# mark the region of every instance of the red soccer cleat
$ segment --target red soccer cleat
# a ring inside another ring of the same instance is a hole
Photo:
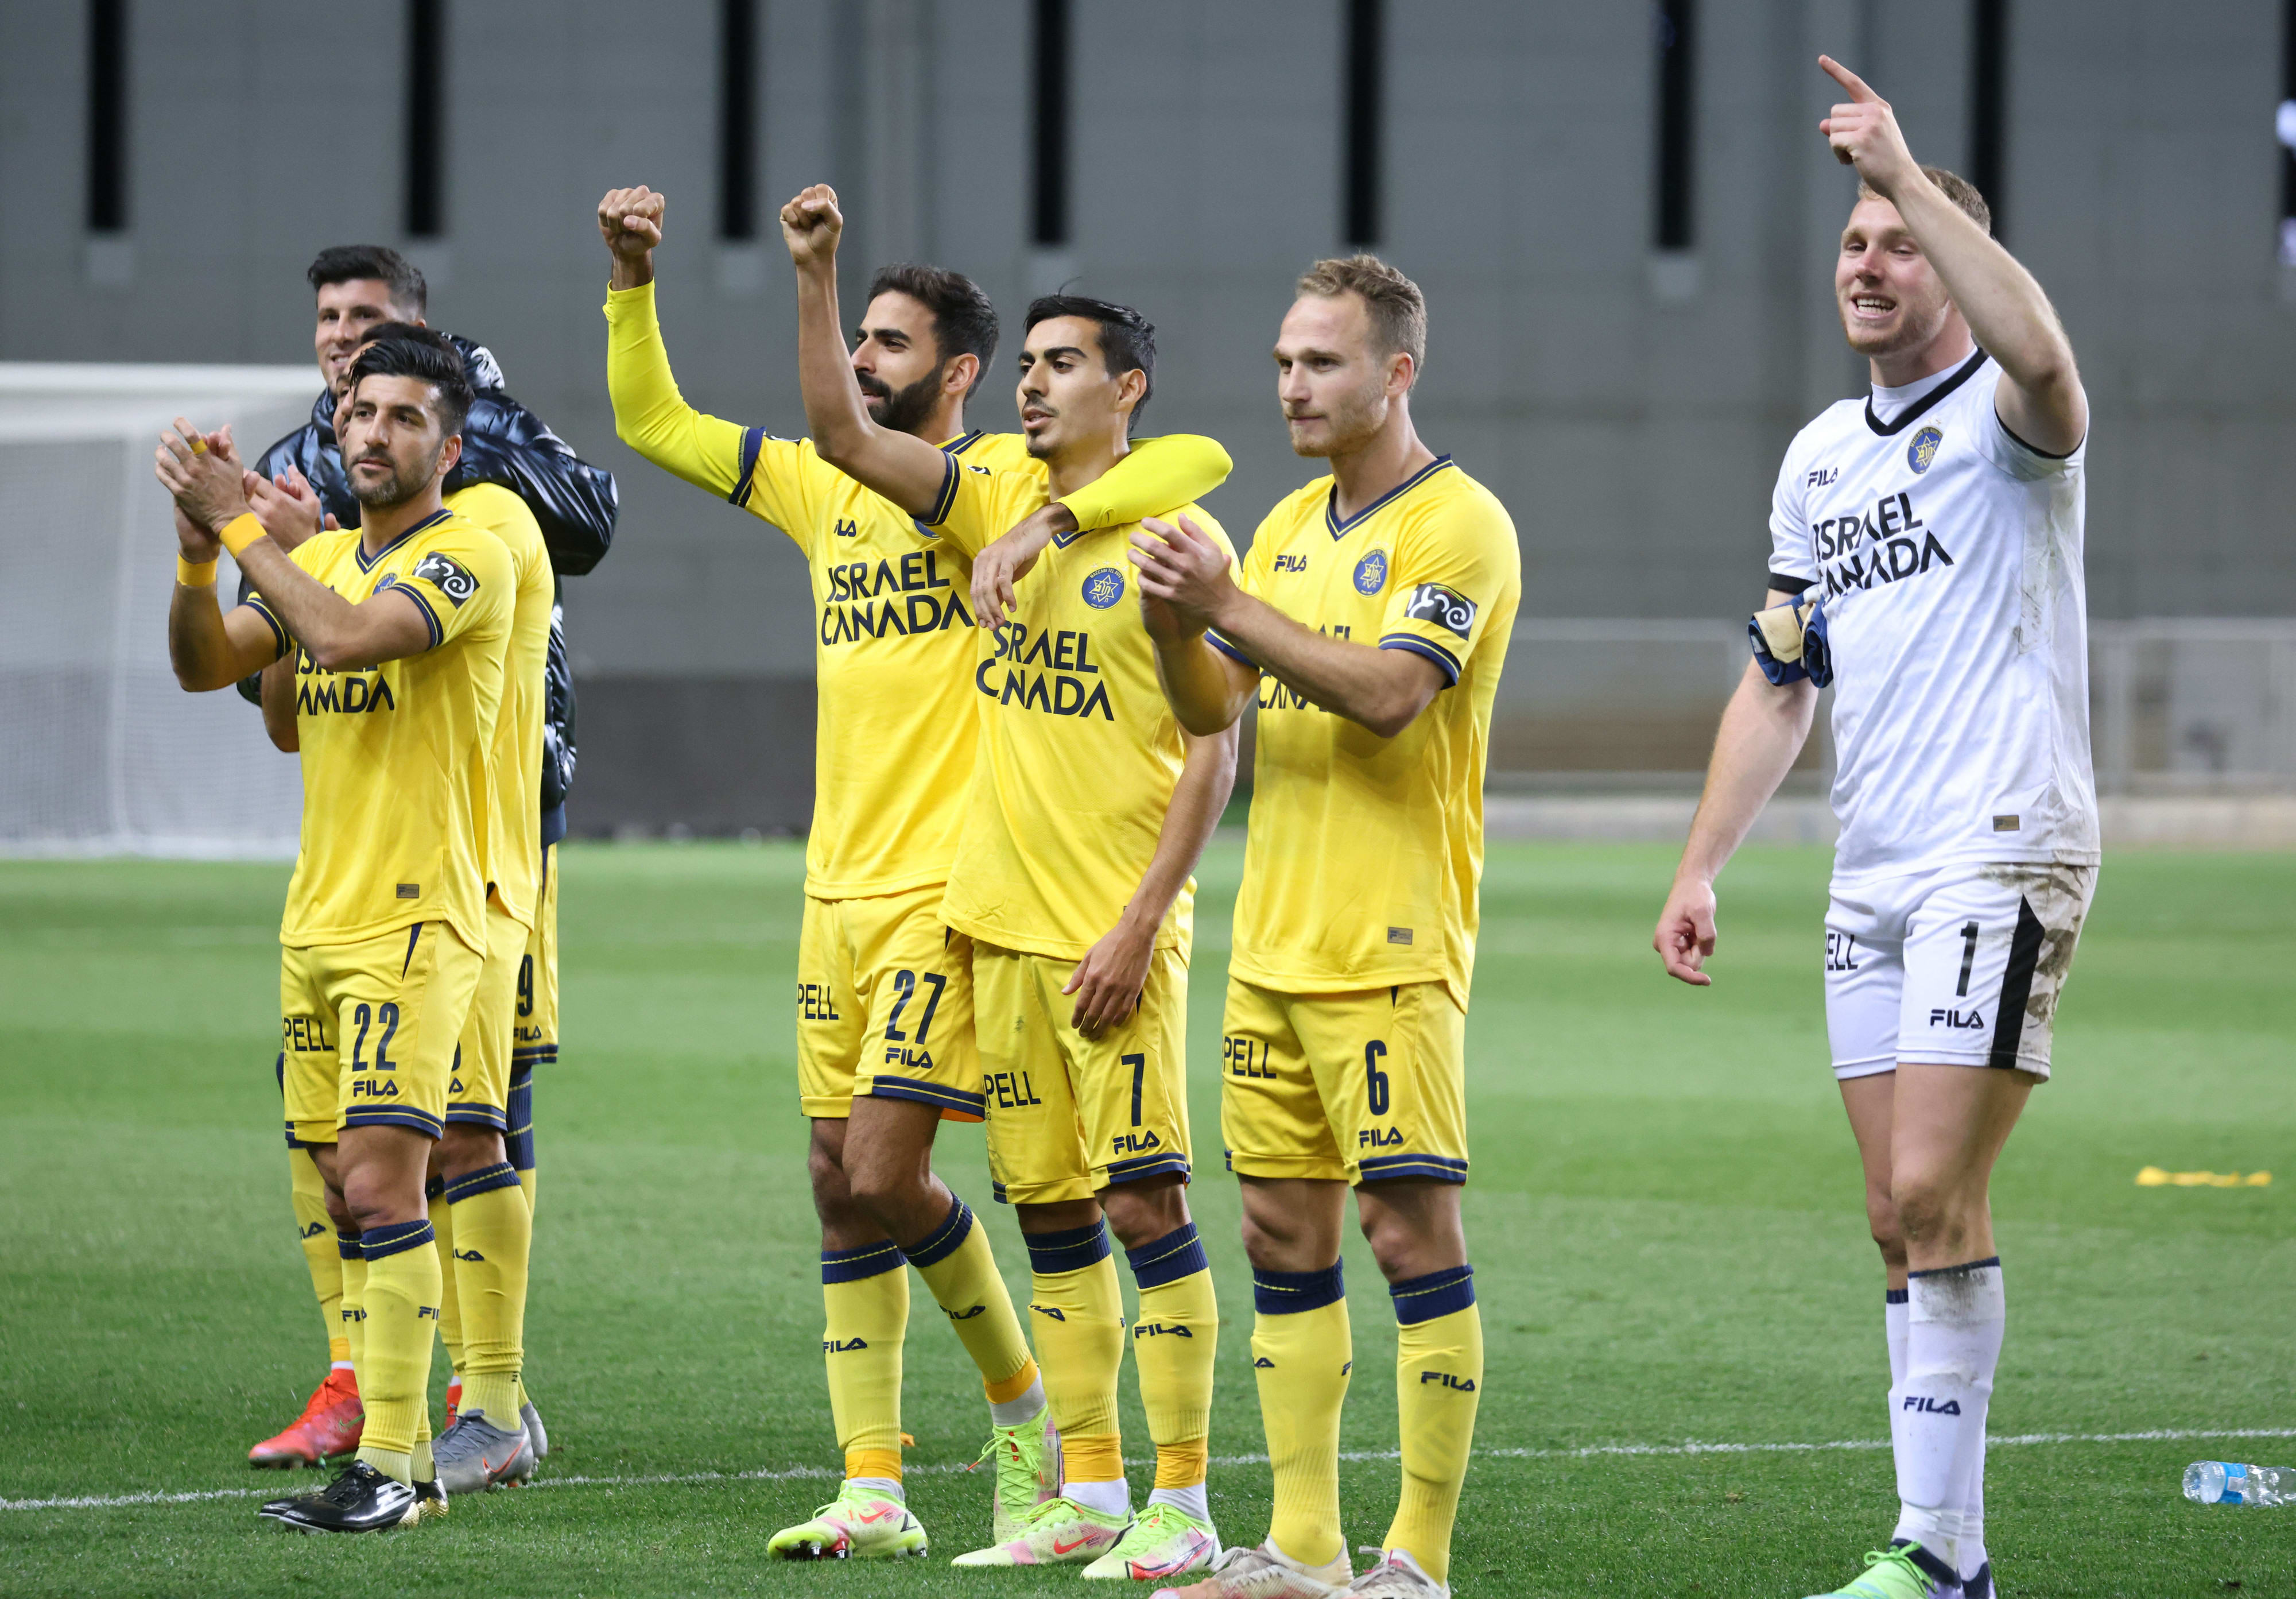
[[[256,1468],[289,1469],[299,1466],[318,1467],[328,1458],[349,1455],[358,1448],[365,1414],[352,1371],[332,1368],[326,1380],[312,1393],[299,1420],[275,1437],[258,1444],[249,1453],[250,1464]]]

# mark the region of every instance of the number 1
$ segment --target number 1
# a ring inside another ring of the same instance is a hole
[[[1980,932],[1979,924],[1973,921],[1967,923],[1963,930],[1964,950],[1956,992],[1956,996],[1966,996]]]
[[[1144,1053],[1127,1054],[1119,1057],[1120,1062],[1132,1068],[1131,1104],[1131,1126],[1138,1128],[1142,1124],[1144,1074]]]

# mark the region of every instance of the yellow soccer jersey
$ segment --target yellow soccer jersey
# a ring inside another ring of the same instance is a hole
[[[1015,590],[1018,616],[995,629],[968,683],[984,717],[980,760],[942,911],[955,930],[1008,949],[1075,960],[1113,927],[1152,860],[1185,754],[1181,733],[1161,690],[1127,554],[1136,521],[1056,541]],[[993,474],[954,461],[940,527],[952,543],[977,552],[1043,503],[1044,489],[1033,477]],[[1187,951],[1192,930],[1192,879],[1157,932],[1157,946]],[[1186,514],[1233,554],[1224,529],[1191,503],[1162,514]]]
[[[1483,847],[1483,786],[1493,702],[1521,596],[1521,556],[1513,521],[1496,498],[1444,456],[1342,523],[1337,519],[1331,478],[1318,479],[1285,498],[1266,517],[1237,575],[1240,586],[1295,619],[1330,636],[1415,652],[1439,666],[1447,683],[1424,711],[1392,740],[1308,703],[1272,676],[1261,677],[1245,871],[1234,915],[1233,975],[1276,992],[1335,992],[1440,980],[1464,1010],[1472,980]],[[1248,666],[1247,655],[1215,635],[1212,643]]]
[[[295,693],[305,797],[299,852],[283,919],[281,942],[291,947],[351,943],[417,922],[443,919],[471,948],[484,950],[492,750],[513,623],[516,584],[512,557],[501,539],[470,520],[443,510],[370,557],[357,529],[322,533],[296,548],[290,557],[310,576],[355,604],[395,586],[416,603],[430,627],[430,648],[375,668],[332,673],[299,652]],[[270,622],[283,653],[293,646],[282,620],[258,594],[247,602]]]
[[[504,911],[530,931],[537,911],[542,846],[540,801],[546,660],[556,585],[546,545],[530,509],[515,493],[495,484],[474,484],[447,498],[447,508],[496,534],[512,555],[514,604],[500,705],[489,760],[493,779],[487,873]]]
[[[652,285],[609,292],[609,381],[619,436],[652,462],[783,529],[807,555],[813,587],[817,705],[815,807],[808,849],[807,895],[829,899],[885,895],[945,882],[958,844],[980,737],[971,673],[977,647],[970,604],[971,549],[958,551],[893,504],[821,460],[810,441],[781,439],[693,410],[679,394],[659,331]],[[1228,457],[1208,439],[1144,440],[1141,464],[1067,500],[1083,527],[1106,526],[1209,491],[1226,477]],[[1019,436],[974,432],[944,445],[953,457],[1034,480],[1033,510],[1046,502],[1045,473]]]

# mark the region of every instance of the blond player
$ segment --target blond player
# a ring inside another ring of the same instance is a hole
[[[772,1553],[791,1558],[923,1554],[927,1535],[902,1502],[899,1400],[908,1291],[905,1263],[915,1266],[978,1367],[990,1410],[997,1477],[990,1532],[1000,1541],[1059,1484],[1046,1436],[1045,1391],[980,1224],[931,1168],[931,1149],[940,1119],[980,1120],[984,1096],[973,1037],[971,946],[942,923],[939,906],[966,812],[979,741],[968,554],[920,530],[908,512],[838,471],[810,442],[783,439],[694,411],[677,391],[655,315],[655,250],[664,238],[665,199],[643,187],[610,192],[598,219],[612,258],[607,373],[620,437],[660,466],[783,529],[808,556],[816,616],[818,741],[797,1000],[800,1109],[812,1119],[811,1173],[823,1231],[824,1361],[847,1477],[837,1499],[769,1540]],[[942,268],[902,265],[878,273],[850,352],[834,351],[873,419],[939,461],[985,462],[1026,473],[1042,506],[1043,478],[1015,438],[967,430],[964,411],[998,338],[995,309],[972,281]],[[1226,476],[1227,458],[1210,440],[1164,439],[1046,515],[1056,526],[1107,526],[1201,494]]]
[[[185,427],[163,440],[159,475],[178,499],[182,557],[169,620],[170,654],[180,683],[193,693],[226,687],[292,650],[308,668],[298,676],[298,734],[305,780],[304,835],[283,922],[282,1014],[288,1019],[287,1112],[329,1178],[330,1210],[356,1227],[365,1335],[358,1359],[367,1416],[358,1456],[324,1489],[264,1505],[262,1515],[304,1529],[355,1532],[394,1527],[417,1516],[427,1383],[442,1280],[422,1193],[425,1168],[449,1109],[455,1052],[468,1023],[487,950],[493,750],[514,615],[513,557],[499,537],[444,508],[441,493],[472,396],[459,357],[417,340],[379,342],[358,360],[343,446],[364,528],[324,533],[285,554],[248,512],[239,465]],[[217,524],[258,595],[226,615],[213,594]]]
[[[1204,1487],[1218,1307],[1184,1193],[1189,1168],[1184,1039],[1193,865],[1233,785],[1234,734],[1186,736],[1162,703],[1120,527],[1055,538],[1020,596],[1017,618],[996,623],[966,683],[985,719],[980,755],[940,915],[970,941],[991,1169],[1001,1198],[1014,1204],[1032,1256],[1031,1324],[1062,1444],[1062,1493],[1034,1510],[1013,1536],[958,1560],[973,1566],[1087,1562],[1086,1576],[1143,1578],[1196,1568],[1218,1552]],[[827,187],[810,188],[782,210],[784,235],[799,273],[800,372],[814,438],[824,456],[917,518],[938,541],[976,551],[1030,515],[1049,491],[1065,496],[1099,481],[1130,454],[1129,430],[1152,387],[1154,332],[1135,311],[1081,297],[1046,297],[1030,306],[1017,394],[1028,447],[1048,477],[981,471],[871,419],[837,336],[835,250],[842,222]],[[1123,1468],[1115,1401],[1124,1343],[1122,1306],[1108,1227],[1124,1242],[1141,1299],[1132,1340],[1157,1460],[1156,1486],[1136,1519]]]
[[[1219,543],[1187,520],[1152,521],[1133,542],[1141,589],[1163,607],[1155,633],[1159,672],[1181,726],[1200,735],[1232,726],[1256,699],[1259,710],[1254,793],[1226,1000],[1222,1133],[1243,1192],[1244,1236],[1255,1279],[1254,1361],[1274,1477],[1274,1516],[1266,1542],[1229,1551],[1214,1574],[1185,1592],[1208,1599],[1301,1599],[1336,1593],[1414,1599],[1447,1593],[1449,1546],[1483,1374],[1481,1334],[1459,1207],[1468,1171],[1464,1046],[1483,857],[1481,791],[1494,697],[1520,597],[1520,556],[1512,521],[1495,496],[1415,435],[1408,403],[1424,355],[1425,307],[1417,286],[1374,257],[1319,261],[1302,278],[1275,347],[1279,397],[1296,453],[1328,459],[1332,470],[1283,500],[1262,522],[1239,571]],[[1396,1318],[1402,1493],[1373,1568],[1352,1574],[1336,1493],[1339,1423],[1354,1355],[1339,1258],[1344,1191],[1354,1185],[1360,1225],[1388,1281]]]

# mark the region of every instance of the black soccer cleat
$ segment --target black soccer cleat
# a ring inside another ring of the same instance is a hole
[[[363,1461],[355,1459],[326,1487],[311,1493],[268,1502],[260,1508],[259,1515],[298,1531],[351,1533],[380,1531],[403,1525],[420,1505],[415,1488],[382,1473]]]
[[[1977,1572],[1964,1580],[1961,1590],[1963,1599],[1997,1599],[1990,1563],[1988,1559],[1980,1567]]]

